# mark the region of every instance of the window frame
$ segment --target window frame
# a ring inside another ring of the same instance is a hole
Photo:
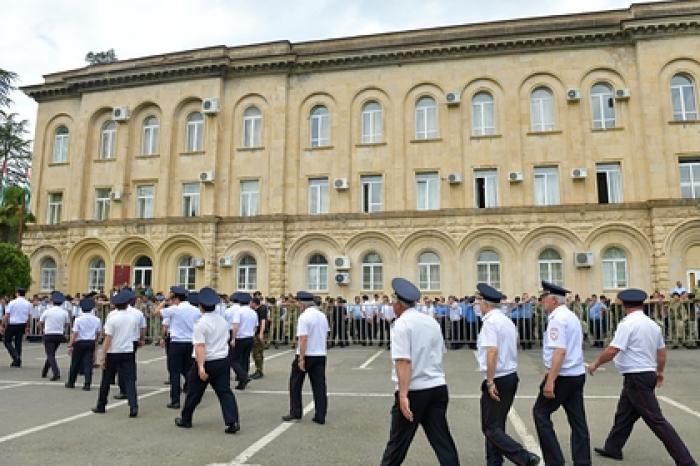
[[[322,253],[313,253],[306,262],[307,273],[306,277],[309,291],[324,292],[328,290],[328,259]],[[312,271],[315,271],[315,276],[312,278]],[[312,263],[313,259],[318,261],[318,263]],[[325,279],[325,287],[323,287]],[[314,277],[316,281],[314,284]],[[324,259],[321,261],[318,259]]]
[[[495,249],[490,248],[486,248],[478,251],[476,262],[476,271],[477,281],[485,283],[497,289],[501,288],[502,265],[501,256]],[[486,253],[492,253],[496,256],[496,260],[490,259],[482,259],[482,254]],[[480,271],[480,267],[485,267],[486,276],[485,280],[481,277],[483,276]]]
[[[152,286],[153,282],[153,260],[149,256],[145,255],[139,255],[136,259],[132,268],[132,283],[134,287],[140,286],[144,287]],[[149,259],[150,266],[144,265],[137,265],[141,258]],[[140,284],[137,279],[137,275],[141,275],[141,279]],[[148,276],[149,280],[145,280]]]
[[[141,156],[153,156],[158,154],[159,137],[160,127],[158,118],[154,115],[150,115],[143,119],[142,133]],[[155,121],[155,124],[148,122],[150,121]]]
[[[194,265],[194,257],[188,254],[185,254],[178,259],[177,266],[177,278],[178,286],[182,287],[190,291],[196,291],[196,269]]]
[[[260,214],[260,182],[257,178],[256,180],[241,180],[239,186],[240,193],[239,191],[240,204],[239,215],[245,217],[255,216]],[[245,189],[244,188],[252,185],[256,186],[254,191]]]
[[[559,286],[563,286],[564,282],[564,263],[561,254],[555,248],[548,247],[542,250],[538,256],[538,275],[539,279],[552,283]],[[558,259],[553,258],[543,259],[543,256],[550,251],[554,252],[557,255]],[[555,279],[554,268],[556,266],[560,267],[559,275],[561,276],[561,280]],[[542,271],[542,266],[546,266],[546,276],[543,276]]]
[[[377,100],[371,100],[363,104],[361,114],[361,144],[377,144],[383,142],[383,107]],[[368,107],[376,105],[376,108],[370,109]]]
[[[106,262],[100,255],[92,258],[88,264],[88,291],[104,292],[104,290],[106,279]],[[100,263],[102,267],[99,267]]]
[[[193,111],[187,115],[185,123],[185,152],[189,153],[204,152],[204,136],[205,128],[204,115],[198,111]]]
[[[64,125],[59,125],[54,132],[54,142],[52,154],[52,163],[57,164],[66,163],[68,162],[70,137],[70,130]],[[65,130],[65,132],[61,131]]]
[[[99,221],[105,221],[109,219],[111,202],[111,188],[97,187],[95,189],[95,201],[94,220]],[[105,192],[107,196],[104,196]],[[101,193],[103,196],[100,196]]]
[[[432,250],[427,250],[420,253],[416,259],[418,288],[422,291],[428,291],[432,292],[439,291],[441,286],[441,259],[439,254]],[[429,254],[434,255],[437,261],[429,261],[425,256]],[[421,279],[422,273],[425,276],[425,280]],[[438,277],[435,280],[434,276]]]
[[[47,225],[56,225],[61,223],[62,212],[63,202],[63,192],[49,192],[47,198]]]
[[[379,291],[383,290],[384,271],[383,266],[384,265],[382,256],[378,252],[372,251],[363,255],[361,267],[362,287],[362,291]],[[368,258],[373,255],[380,259],[377,261],[369,261]]]
[[[415,125],[414,126],[414,135],[416,140],[429,140],[439,138],[438,111],[437,101],[432,95],[423,95],[416,100],[414,112]],[[421,103],[431,101],[430,105]],[[432,128],[430,124],[432,121]]]
[[[474,204],[475,208],[496,208],[499,206],[498,185],[498,170],[494,168],[478,168],[474,170]],[[483,196],[484,205],[480,207],[479,179],[484,179],[483,186],[484,191]],[[493,188],[493,196],[488,195],[491,185]],[[488,201],[490,197],[493,197],[493,206]]]
[[[181,215],[184,217],[197,217],[200,215],[201,201],[201,183],[197,182],[188,182],[182,184],[182,192]],[[196,192],[192,189],[196,187]],[[192,190],[188,192],[188,188]]]
[[[440,210],[440,191],[441,187],[440,182],[439,172],[435,171],[429,171],[427,172],[417,172],[415,176],[416,202],[416,210],[422,211],[435,210]],[[421,199],[421,193],[424,192],[424,199]],[[431,189],[434,193],[435,200],[431,194]],[[425,189],[421,189],[421,185],[425,185]]]
[[[560,205],[560,192],[558,166],[535,166],[533,172],[533,184],[535,205],[540,206],[545,206]],[[556,189],[555,193],[550,193],[550,183],[552,183]],[[538,196],[538,188],[543,190],[542,196]],[[544,199],[540,202],[540,197]],[[554,181],[550,181],[552,177]],[[539,182],[539,184],[537,180],[543,180]]]
[[[489,91],[479,91],[472,96],[472,136],[487,136],[496,134],[495,98]],[[489,106],[490,107],[492,126],[488,126],[486,117]],[[478,101],[476,100],[482,97],[488,99],[484,101]],[[477,113],[479,118],[475,118]]]
[[[143,219],[149,219],[154,218],[156,188],[154,184],[145,184],[136,186],[136,218]],[[150,194],[142,192],[144,190],[150,188],[151,192]]]
[[[236,283],[238,291],[255,291],[257,286],[257,260],[253,255],[245,253],[237,262],[236,265]],[[244,264],[243,261],[249,258],[253,262]],[[241,273],[243,273],[243,287],[241,287]],[[251,274],[253,278],[251,279]]]
[[[360,178],[361,194],[360,199],[361,205],[359,210],[363,213],[374,213],[383,211],[383,175],[369,175],[361,175]],[[376,190],[380,191],[378,194],[379,202],[372,202],[372,199]]]
[[[681,198],[688,199],[700,199],[700,159],[694,159],[692,160],[683,160],[679,161],[679,178],[680,182]],[[684,181],[683,169],[687,167],[689,176],[687,181]],[[690,197],[684,195],[684,187],[690,189]]]
[[[596,179],[599,204],[620,204],[624,202],[623,197],[623,189],[621,164],[618,162],[605,162],[596,164]],[[601,201],[600,178],[604,173],[605,177],[607,202]],[[611,174],[617,173],[617,184],[614,183],[614,180]],[[617,188],[617,196],[612,196],[614,189],[611,188]]]
[[[621,248],[617,246],[611,246],[604,249],[601,256],[603,287],[604,290],[622,289],[627,288],[629,281],[629,266],[626,252]],[[605,258],[606,254],[613,250],[620,251],[623,257],[609,258]],[[610,266],[612,269],[610,275],[613,279],[614,283],[606,282],[606,270]],[[622,265],[624,273],[624,281],[620,282],[618,279],[619,266]]]
[[[113,120],[108,120],[102,125],[100,141],[99,160],[110,160],[115,159],[117,138],[117,123]]]
[[[328,177],[317,177],[315,178],[309,178],[308,195],[307,202],[308,200],[308,211],[309,215],[321,215],[329,213],[329,182]],[[315,212],[312,207],[316,204],[317,208]],[[314,205],[314,197],[317,198]]]
[[[45,257],[40,264],[40,292],[50,292],[56,290],[56,285],[58,274],[58,268],[57,263],[53,257]],[[54,266],[49,266],[46,264],[50,261]],[[51,284],[54,286],[46,286]]]
[[[320,104],[314,106],[309,113],[309,124],[310,146],[314,148],[326,147],[330,146],[330,112],[327,106]]]
[[[615,92],[613,86],[605,82],[596,82],[591,88],[590,98],[592,127],[595,130],[605,130],[617,128],[617,109],[615,103]],[[612,109],[612,116],[606,114],[606,109]],[[600,118],[596,119],[596,109],[599,113]],[[605,105],[607,98],[608,106]],[[605,89],[604,93],[601,89]]]
[[[549,132],[556,130],[556,119],[555,98],[554,93],[548,86],[539,86],[530,93],[530,109],[531,131],[536,133]],[[535,97],[535,94],[539,91],[543,91],[547,93],[547,97]],[[536,122],[534,109],[536,105],[541,120]],[[549,113],[545,112],[548,108],[551,112]],[[548,118],[551,118],[551,121],[544,121]],[[544,104],[549,101],[549,106]]]
[[[672,112],[672,121],[698,121],[698,115],[697,92],[695,81],[692,76],[686,73],[677,73],[672,76],[670,86],[670,92]],[[692,92],[692,100],[694,107],[694,111],[689,111],[686,107],[685,92]],[[678,112],[675,106],[673,98],[675,90],[679,93],[679,98],[680,108]],[[685,78],[690,84],[673,84],[673,80],[677,77]],[[689,115],[694,115],[693,117],[689,117]]]
[[[243,118],[242,147],[247,148],[257,148],[262,147],[262,127],[263,119],[262,112],[256,105],[250,105],[243,111]],[[258,112],[255,114],[250,114],[254,111]]]

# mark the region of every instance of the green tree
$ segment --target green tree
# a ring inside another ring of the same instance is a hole
[[[18,115],[14,113],[6,113],[0,110],[0,186],[26,186],[28,183],[28,176],[31,165],[31,141],[24,138],[28,132],[27,127],[28,123],[27,120],[17,120]]]
[[[35,221],[34,216],[28,212],[27,206],[28,194],[23,188],[16,186],[12,186],[4,189],[4,196],[0,208],[0,241],[3,242],[16,244],[18,239],[19,225],[21,212],[24,211],[24,224]],[[21,208],[24,201],[24,209]]]
[[[0,243],[0,296],[13,296],[16,287],[21,287],[28,288],[31,283],[30,263],[28,257],[21,251],[12,245]]]
[[[14,73],[0,68],[0,110],[5,107],[8,107],[12,102],[9,96],[10,92],[15,89],[14,82],[17,78],[17,75]]]

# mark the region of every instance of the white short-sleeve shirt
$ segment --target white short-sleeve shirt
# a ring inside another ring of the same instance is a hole
[[[70,316],[66,310],[58,306],[53,306],[49,308],[41,315],[40,320],[44,325],[44,335],[62,335],[66,324],[70,324]]]
[[[657,350],[666,347],[659,325],[644,314],[642,310],[637,310],[627,315],[618,325],[613,340],[610,345],[620,350],[613,360],[619,372],[624,373],[655,372],[657,368]]]
[[[225,319],[214,312],[206,312],[201,317],[194,325],[192,340],[193,345],[200,344],[205,344],[205,361],[212,361],[228,358],[228,351],[229,331]],[[193,348],[193,358],[196,352]]]
[[[565,350],[565,355],[559,375],[564,376],[576,376],[584,374],[585,370],[582,346],[583,337],[580,320],[564,305],[560,305],[549,314],[547,328],[544,335],[543,348],[543,359],[545,368],[551,368],[552,357],[554,350],[560,348]]]
[[[238,330],[235,336],[236,339],[254,337],[255,329],[259,325],[257,313],[247,305],[241,305],[239,312],[234,313],[233,318],[233,324],[239,324]]]
[[[391,332],[391,355],[394,362],[392,369],[392,378],[398,390],[398,378],[395,367],[395,361],[399,359],[406,359],[410,361],[412,370],[409,390],[418,390],[436,387],[446,384],[445,374],[442,364],[443,355],[446,351],[440,326],[434,318],[412,308],[403,312],[400,317],[396,319]]]
[[[140,330],[146,328],[147,326],[146,320],[143,312],[140,310],[131,306],[127,306],[127,311],[137,323],[137,326],[132,336],[134,342],[139,341],[140,339]]]
[[[324,356],[327,354],[326,341],[329,328],[327,317],[315,307],[309,307],[303,311],[299,317],[297,325],[297,336],[308,336],[306,348],[305,356]],[[299,347],[297,345],[296,354],[299,355]]]
[[[186,301],[180,303],[176,306],[171,306],[162,310],[161,315],[164,319],[168,319],[169,331],[172,342],[191,343],[192,339],[194,324],[201,316],[200,310]]]
[[[16,324],[26,324],[32,311],[32,307],[31,303],[21,296],[8,303],[5,313],[9,315],[9,324],[13,325]]]
[[[139,332],[139,325],[138,320],[134,318],[134,314],[130,313],[126,310],[116,310],[109,313],[104,326],[105,334],[112,337],[112,342],[108,353],[132,353],[134,349],[133,343],[134,341],[133,336]]]
[[[232,327],[234,319],[236,315],[236,314],[240,312],[240,304],[234,303],[233,305],[226,309],[224,317],[228,325],[229,330]]]
[[[100,319],[91,312],[84,312],[74,320],[72,331],[76,333],[76,341],[94,341],[101,330],[102,326]]]
[[[498,353],[496,367],[495,378],[502,377],[511,374],[517,370],[517,347],[518,335],[517,330],[513,322],[498,309],[494,308],[482,317],[483,324],[477,339],[478,355],[480,370],[485,378],[487,371],[487,351],[488,347],[496,347]]]
[[[395,315],[392,304],[383,304],[381,310],[382,316],[383,314],[384,319],[388,320],[392,320],[395,319]]]

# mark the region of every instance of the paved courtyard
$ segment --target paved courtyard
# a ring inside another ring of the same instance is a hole
[[[0,445],[3,465],[49,464],[56,465],[116,465],[135,464],[206,465],[210,464],[307,465],[378,465],[388,434],[389,412],[392,401],[389,353],[376,347],[354,347],[330,350],[327,371],[329,390],[329,412],[326,426],[315,425],[307,415],[300,423],[283,423],[279,417],[288,411],[287,379],[293,353],[287,346],[266,352],[265,377],[250,384],[244,392],[236,392],[243,428],[237,435],[226,435],[215,394],[209,389],[194,417],[194,428],[189,430],[176,428],[172,421],[178,413],[165,407],[168,401],[164,352],[160,348],[149,346],[138,352],[140,410],[138,419],[129,419],[125,402],[111,401],[106,414],[97,415],[90,412],[96,401],[100,370],[91,392],[63,388],[69,365],[63,344],[61,352],[62,381],[53,383],[39,377],[44,351],[40,344],[26,344],[22,369],[12,369],[4,351],[0,357]],[[474,354],[470,349],[448,351],[445,362],[450,391],[449,422],[463,465],[484,465],[483,437],[479,428],[479,375]],[[689,446],[696,459],[700,458],[700,403],[698,373],[700,369],[700,351],[678,350],[670,352],[666,377],[668,385],[658,391],[663,411]],[[520,352],[520,388],[507,427],[511,434],[533,449],[537,448],[536,434],[531,417],[531,410],[541,375],[539,350]],[[621,379],[611,364],[586,382],[586,406],[593,447],[601,445],[611,425]],[[624,452],[627,464],[673,465],[662,445],[640,420]],[[405,465],[431,465],[437,462],[423,434],[419,430]],[[555,414],[557,430],[567,459],[569,430],[564,413]],[[312,409],[311,396],[307,394],[304,399],[307,413]],[[595,464],[620,464],[593,456]],[[591,362],[597,352],[587,351],[586,359]]]

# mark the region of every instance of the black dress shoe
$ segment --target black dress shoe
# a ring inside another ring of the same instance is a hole
[[[129,416],[130,418],[134,418],[138,416],[138,408],[136,407],[132,407],[131,409],[130,407]]]
[[[178,402],[172,402],[167,404],[167,408],[174,409],[180,409],[180,403]]]
[[[105,408],[103,407],[96,407],[92,409],[92,412],[95,413],[101,414],[106,412]]]
[[[182,428],[190,428],[192,427],[192,423],[184,420],[183,419],[178,417],[179,418],[175,418],[175,425]]]
[[[247,385],[250,381],[250,379],[247,379],[247,380],[239,382],[235,387],[236,390],[245,390],[245,389]]]
[[[46,373],[42,373],[41,376],[41,378],[46,378],[49,376]],[[16,365],[15,365],[15,367],[20,367]]]
[[[237,422],[227,426],[226,430],[225,428],[225,433],[230,434],[234,434],[239,431],[240,431],[240,424]]]
[[[263,373],[259,371],[257,371],[249,377],[250,379],[255,380],[262,378],[263,378]]]
[[[284,416],[283,415],[281,419],[286,422],[295,421],[301,420],[301,416],[294,416],[290,414]]]
[[[128,396],[125,394],[120,394],[122,393],[113,396],[113,398],[117,400],[123,400],[128,399]]]
[[[85,391],[90,391],[91,389],[92,388],[88,385],[84,385],[86,386],[83,386],[82,390]]]
[[[620,454],[616,454],[611,452],[609,452],[603,448],[597,448],[597,447],[593,450],[599,455],[608,458],[614,459],[619,461],[623,461],[623,456],[620,452]]]
[[[537,455],[533,453],[529,453],[528,458],[526,464],[528,466],[536,466],[540,464],[541,460],[541,458]]]
[[[325,420],[323,419],[319,419],[315,417],[311,419],[313,420],[312,421],[320,425],[324,425],[325,424]]]
[[[58,375],[56,375],[52,377],[51,376],[50,381],[56,381],[60,380],[60,376]]]
[[[67,383],[64,384],[65,388],[71,389],[75,388],[74,384],[71,384],[67,382]]]

